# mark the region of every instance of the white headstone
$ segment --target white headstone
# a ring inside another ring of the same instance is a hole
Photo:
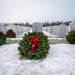
[[[4,24],[0,23],[0,31],[3,31],[1,32],[6,33],[6,26]]]
[[[53,33],[53,26],[50,26],[50,33]]]
[[[21,32],[20,33],[21,27],[17,25],[16,28],[16,34],[20,34]]]
[[[29,31],[30,28],[29,27],[23,26],[23,32],[25,32]]]
[[[54,35],[58,35],[59,30],[59,26],[55,25],[54,27],[53,25],[53,33]]]
[[[23,27],[25,26],[19,26],[20,32],[21,33],[23,33]]]
[[[43,30],[43,24],[41,23],[36,23],[38,22],[32,24],[32,31],[35,32],[42,32]]]
[[[58,36],[61,38],[65,38],[66,36],[66,25],[65,24],[61,24],[60,26],[59,24],[59,31]]]
[[[46,31],[46,27],[43,27],[43,30]]]
[[[2,23],[0,23],[0,31],[2,31],[3,27],[4,27]]]
[[[69,24],[70,28],[70,32],[72,30],[75,30],[75,22],[73,22]]]
[[[18,30],[15,25],[7,25],[7,32],[10,28],[11,29],[16,33],[16,30]]]
[[[48,32],[50,32],[50,26],[48,26],[47,29]]]
[[[70,26],[66,26],[66,33],[70,32]]]

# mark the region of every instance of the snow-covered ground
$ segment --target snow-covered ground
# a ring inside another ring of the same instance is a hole
[[[0,46],[0,75],[75,75],[75,45],[65,44],[52,44],[50,45],[50,49],[48,54],[46,58],[41,60],[42,59],[38,60],[34,60],[22,59],[21,61],[18,51],[18,44],[8,44]]]

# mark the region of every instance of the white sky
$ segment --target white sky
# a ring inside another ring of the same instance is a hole
[[[28,22],[32,23],[35,22],[41,22],[50,21],[48,22],[55,21],[64,21],[71,20],[75,20],[75,0],[0,0],[0,22],[11,22],[9,23],[14,22],[25,22],[23,23]]]

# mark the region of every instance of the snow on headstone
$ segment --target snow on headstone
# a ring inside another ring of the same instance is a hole
[[[3,31],[1,32],[6,33],[6,26],[4,24],[0,23],[0,31]]]
[[[59,28],[57,27],[60,27],[56,25],[54,26],[53,27],[53,33],[54,35],[58,35]]]
[[[61,38],[65,38],[66,36],[66,25],[65,24],[61,24],[60,26],[59,24],[59,29],[58,36]]]
[[[33,23],[32,26],[32,31],[35,32],[42,32],[43,30],[43,24],[41,23]]]

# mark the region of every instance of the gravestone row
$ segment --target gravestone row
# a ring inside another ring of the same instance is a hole
[[[66,34],[72,30],[74,30],[75,28],[75,22],[73,22],[68,25],[70,26],[66,26],[65,24],[60,24],[59,26],[55,25],[56,26],[51,26],[43,28],[45,31],[49,32],[55,35],[58,35],[58,37],[62,38],[66,37]],[[48,27],[50,30],[48,31]]]
[[[75,22],[70,23],[69,26],[67,26],[64,24],[58,25],[60,26],[54,25],[56,26],[43,27],[43,24],[41,23],[35,22],[37,23],[33,23],[32,26],[32,31],[35,32],[42,32],[44,30],[48,32],[53,33],[55,35],[57,35],[62,38],[66,37],[66,33],[70,32],[70,31],[75,29]],[[15,34],[19,34],[25,32],[29,30],[29,27],[20,26],[10,25],[5,26],[4,24],[0,23],[0,31],[4,31],[2,32],[6,33],[6,31],[10,29],[15,30],[13,31],[17,33]]]
[[[21,26],[9,25],[5,26],[4,24],[0,23],[0,31],[1,31],[5,33],[7,32],[5,31],[9,31],[7,30],[11,29],[17,34],[19,34],[25,32],[29,30],[29,27]]]

